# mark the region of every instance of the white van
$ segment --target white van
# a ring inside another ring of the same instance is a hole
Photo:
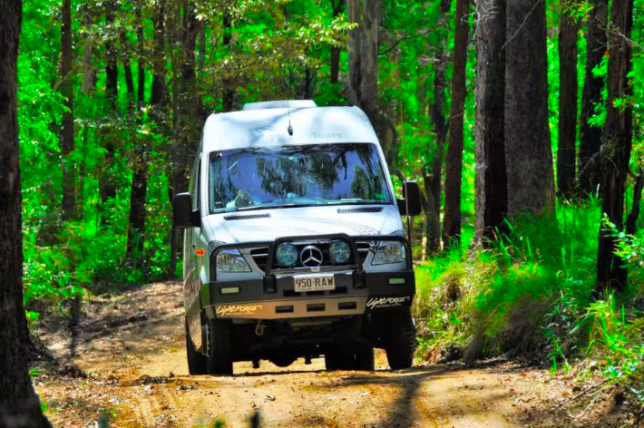
[[[397,200],[379,141],[366,115],[357,107],[317,107],[313,101],[299,100],[246,104],[242,111],[211,115],[206,121],[191,176],[189,193],[176,194],[173,204],[175,226],[184,227],[184,295],[188,362],[190,374],[232,374],[234,361],[252,361],[256,368],[262,358],[284,368],[302,356],[307,362],[324,354],[327,370],[374,369],[374,347],[385,349],[391,369],[410,368],[415,350],[415,329],[410,309],[415,292],[415,284],[410,245],[404,237],[401,216],[420,214],[420,193],[416,182],[404,183],[405,200]]]

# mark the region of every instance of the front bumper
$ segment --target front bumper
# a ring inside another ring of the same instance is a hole
[[[361,315],[374,311],[410,306],[415,292],[415,282],[409,245],[405,238],[398,236],[366,236],[350,237],[346,235],[324,235],[313,237],[304,237],[281,238],[273,242],[221,245],[213,251],[211,259],[212,272],[211,277],[215,280],[214,262],[218,253],[224,249],[269,246],[269,261],[262,277],[251,279],[216,281],[201,285],[199,303],[209,318],[261,320],[297,319]],[[294,291],[294,274],[304,274],[301,270],[296,273],[278,269],[272,269],[272,255],[275,248],[282,242],[304,240],[318,240],[343,239],[352,244],[354,264],[319,271],[312,270],[307,273],[333,273],[336,289],[330,290],[298,293]],[[397,241],[404,243],[407,253],[407,259],[403,266],[396,265],[397,270],[389,271],[381,265],[376,272],[365,271],[355,244],[358,241],[368,242]],[[222,294],[222,288],[238,287],[240,292],[233,294]]]

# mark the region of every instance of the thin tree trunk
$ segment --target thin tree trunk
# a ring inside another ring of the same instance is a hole
[[[63,0],[62,9],[61,42],[62,65],[61,70],[61,90],[62,94],[65,99],[64,104],[67,109],[63,114],[60,138],[62,157],[63,189],[62,190],[62,216],[64,220],[69,220],[75,217],[75,205],[76,195],[74,179],[74,168],[69,154],[74,150],[74,100],[72,66],[73,59],[72,42],[72,31],[71,22],[72,18],[71,5],[71,0]]]
[[[481,242],[485,245],[493,239],[497,230],[504,231],[504,218],[508,210],[507,199],[507,181],[504,140],[505,90],[505,54],[503,47],[506,41],[506,0],[477,0],[477,10],[479,18],[476,37],[477,49],[476,114],[475,138],[476,142],[476,234],[474,242]]]
[[[130,55],[131,51],[128,38],[126,32],[122,31],[120,36],[121,40],[121,55],[123,55],[123,65],[126,83],[127,92],[128,96],[128,104],[131,108],[136,104],[134,83],[133,78],[130,59]]]
[[[234,84],[232,80],[229,76],[225,76],[222,82],[222,97],[223,111],[228,112],[234,110],[234,95],[235,91],[233,86]],[[232,20],[229,12],[225,11],[222,18],[223,22],[223,45],[226,52],[230,55],[232,35]]]
[[[330,83],[333,84],[337,83],[339,79],[340,61],[341,48],[334,46],[330,48]],[[332,14],[333,18],[337,18],[343,11],[345,6],[345,0],[331,0]]]
[[[607,115],[601,152],[603,158],[602,162],[603,178],[601,187],[602,211],[620,231],[624,226],[624,197],[629,169],[629,164],[632,146],[633,126],[633,115],[632,104],[628,103],[624,106],[615,106],[616,99],[626,99],[632,95],[632,88],[627,75],[632,69],[632,49],[630,40],[633,23],[633,0],[613,0],[611,11],[611,30],[609,34],[609,58],[607,82],[608,86]],[[627,283],[627,271],[621,258],[614,254],[615,240],[612,232],[607,230],[600,228],[597,268],[597,293],[610,288],[620,291],[625,290]]]
[[[449,60],[445,46],[449,32],[449,20],[448,15],[451,1],[447,0],[441,0],[440,7],[440,20],[443,24],[442,32],[446,35],[439,39],[436,56],[433,87],[433,96],[434,100],[430,108],[429,114],[434,127],[436,139],[436,147],[431,164],[431,174],[427,174],[427,168],[423,173],[426,192],[431,193],[431,197],[427,197],[429,205],[433,203],[433,210],[427,213],[427,253],[431,255],[439,251],[441,238],[440,229],[441,196],[442,192],[442,170],[445,142],[447,137],[448,125],[445,115],[446,81],[445,75]]]
[[[456,0],[455,22],[454,65],[452,79],[452,92],[449,129],[449,141],[446,160],[445,207],[443,229],[443,244],[446,249],[449,245],[460,246],[461,218],[461,194],[463,155],[463,137],[464,113],[466,94],[466,76],[467,54],[469,31],[469,0]]]
[[[155,3],[153,14],[154,42],[152,64],[152,72],[153,78],[151,92],[150,104],[156,107],[160,106],[165,102],[167,95],[167,88],[165,80],[165,16],[166,0],[160,0]]]
[[[578,103],[577,54],[578,56],[577,37],[578,25],[565,9],[560,19],[559,44],[560,74],[559,119],[559,136],[557,156],[557,178],[559,194],[565,197],[573,196],[574,191],[576,172],[576,166],[577,114]],[[563,0],[562,6],[566,6],[570,1]]]
[[[604,88],[604,76],[594,76],[593,71],[602,61],[607,50],[607,38],[608,0],[591,0],[593,7],[589,18],[586,38],[587,42],[587,58],[585,76],[585,80],[582,97],[579,155],[578,165],[579,165],[578,179],[580,195],[586,195],[597,191],[601,178],[600,163],[598,156],[601,145],[602,133],[602,127],[591,126],[589,122],[595,113],[595,106],[602,103],[602,92]]]
[[[112,37],[108,37],[105,43],[106,67],[105,66],[106,78],[106,97],[111,110],[110,113],[116,115],[118,112],[118,77],[117,54]],[[103,135],[104,143],[104,147],[106,151],[105,158],[105,167],[100,179],[100,191],[103,205],[109,200],[115,198],[117,190],[115,183],[114,163],[116,147],[113,137]],[[111,25],[114,21],[114,11],[116,4],[115,0],[110,0],[106,5],[106,25]]]
[[[23,337],[27,328],[23,304],[23,289],[22,276],[23,270],[21,196],[17,110],[17,62],[21,29],[22,5],[21,0],[0,0],[0,103],[0,186],[0,327],[0,365],[2,372],[0,379],[0,427],[28,428],[51,427],[47,420],[43,415],[38,398],[35,393],[29,377]]]
[[[508,184],[508,212],[513,215],[524,212],[553,214],[555,207],[555,197],[553,164],[548,117],[547,33],[545,0],[513,0],[506,3],[506,34],[507,40],[505,44],[506,60],[505,123],[505,147]]]
[[[145,103],[145,69],[144,54],[145,50],[144,41],[143,24],[140,7],[137,7],[135,14],[136,14],[137,30],[138,58],[137,59],[138,67],[137,80],[138,78],[137,93],[137,101],[139,106],[143,106]]]

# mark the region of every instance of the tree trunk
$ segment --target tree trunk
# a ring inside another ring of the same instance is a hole
[[[105,45],[106,65],[105,69],[106,75],[106,97],[111,110],[110,114],[118,114],[118,77],[117,54],[112,37],[108,36]],[[109,200],[115,198],[117,190],[115,183],[114,163],[116,148],[113,136],[106,136],[103,134],[105,153],[105,167],[100,178],[100,192],[103,205]],[[116,8],[116,4],[114,0],[109,0],[106,5],[106,25],[109,26],[114,22],[114,11]]]
[[[434,71],[433,94],[434,101],[431,106],[429,114],[434,127],[436,142],[436,147],[431,164],[431,174],[427,174],[427,165],[423,173],[425,187],[427,194],[428,204],[433,204],[433,210],[427,213],[427,254],[432,255],[440,250],[440,220],[442,185],[442,170],[445,141],[447,137],[448,126],[445,114],[445,100],[446,80],[445,75],[449,60],[445,47],[445,43],[449,34],[449,21],[448,16],[451,0],[441,0],[439,21],[442,23],[444,36],[439,39],[436,55],[435,67]]]
[[[613,0],[611,11],[611,30],[609,34],[609,58],[607,82],[608,90],[606,123],[601,151],[603,179],[601,187],[602,209],[610,221],[621,231],[624,226],[624,197],[629,169],[633,131],[633,115],[632,104],[627,102],[625,106],[614,106],[617,99],[625,100],[632,95],[632,88],[627,75],[632,69],[632,49],[630,40],[633,23],[633,0]],[[627,271],[621,258],[614,254],[615,242],[612,231],[605,231],[603,226],[600,230],[597,269],[597,292],[610,288],[620,291],[625,290],[627,282]]]
[[[234,84],[232,80],[229,76],[225,76],[222,82],[222,104],[224,112],[231,112],[234,108],[234,95],[235,91],[233,86]],[[232,20],[230,15],[227,11],[223,13],[223,42],[224,48],[228,55],[230,55],[232,35]]]
[[[389,166],[393,161],[392,146],[395,142],[390,142],[387,131],[396,131],[391,123],[378,108],[378,34],[380,15],[380,0],[348,0],[347,6],[349,22],[358,24],[356,28],[350,31],[349,38],[349,98],[350,104],[361,108],[370,120],[377,134]]]
[[[22,4],[20,0],[0,0],[0,83],[0,164],[0,309],[0,365],[2,372],[0,379],[0,427],[28,428],[51,427],[42,413],[38,398],[35,393],[28,374],[28,368],[25,356],[25,343],[21,338],[27,327],[23,304],[23,291],[22,274],[23,264],[22,241],[21,191],[19,160],[17,109],[17,60],[21,28]]]
[[[602,128],[590,126],[589,121],[595,114],[595,106],[602,103],[602,92],[604,88],[604,76],[594,76],[593,71],[601,62],[607,50],[607,38],[608,0],[592,0],[593,7],[588,22],[587,37],[587,58],[584,87],[582,97],[579,155],[579,168],[578,179],[580,195],[586,195],[597,191],[601,177],[600,170],[600,162],[597,158],[601,146]]]
[[[106,59],[106,96],[111,105],[113,112],[116,112],[118,99],[118,83],[117,52],[113,38],[109,35],[105,43]],[[107,2],[106,7],[106,27],[112,25],[114,21],[114,11],[116,8],[116,2],[113,0]]]
[[[576,172],[576,151],[578,107],[577,97],[578,93],[577,66],[577,57],[578,53],[577,42],[578,25],[565,9],[560,18],[559,44],[560,72],[559,121],[559,136],[557,156],[557,179],[559,194],[565,197],[573,196],[574,191]],[[562,6],[568,5],[569,1],[563,0]]]
[[[123,57],[123,65],[126,83],[127,92],[128,96],[128,106],[133,107],[136,102],[135,95],[135,91],[133,78],[130,60],[130,55],[131,51],[128,38],[126,32],[122,31],[120,35],[121,47],[121,54]]]
[[[505,146],[508,183],[508,212],[513,215],[524,212],[551,214],[555,209],[555,196],[552,153],[548,117],[547,42],[546,9],[544,0],[513,0],[506,3],[506,34],[507,40],[505,44],[506,61],[505,120]]]
[[[330,83],[333,84],[338,83],[339,77],[341,47],[330,47]],[[345,0],[331,0],[332,14],[334,19],[338,17],[342,12],[344,8],[345,4]]]
[[[469,29],[469,0],[456,0],[455,33],[452,84],[452,92],[449,129],[449,141],[446,160],[445,207],[443,229],[443,244],[445,248],[452,245],[460,247],[461,217],[461,192],[463,157],[463,137],[464,113],[466,94],[466,72]]]
[[[140,107],[145,104],[145,64],[144,60],[145,56],[143,25],[141,13],[141,8],[137,7],[135,14],[136,14],[137,30],[138,58],[137,57],[138,69],[137,77],[138,81],[137,94],[137,100]]]
[[[155,5],[153,11],[153,28],[154,42],[152,62],[152,76],[153,74],[150,102],[151,106],[160,106],[165,102],[167,95],[167,88],[165,80],[165,16],[166,0],[159,0]]]
[[[505,53],[503,49],[506,39],[506,0],[477,0],[477,10],[479,17],[476,37],[477,49],[476,114],[476,126],[475,130],[476,150],[476,229],[475,242],[480,241],[486,244],[494,237],[497,230],[504,231],[504,217],[508,211],[507,198],[507,180],[505,154],[504,112],[505,86]]]
[[[62,219],[67,220],[74,218],[76,194],[74,183],[74,169],[70,154],[74,149],[74,100],[72,66],[73,59],[72,42],[72,32],[71,21],[72,17],[71,6],[71,0],[63,0],[62,7],[61,46],[62,61],[61,74],[61,90],[62,94],[65,99],[64,104],[67,109],[63,114],[60,141],[62,157],[62,172],[63,178],[62,201]]]

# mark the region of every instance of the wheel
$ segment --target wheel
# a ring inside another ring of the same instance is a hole
[[[209,341],[208,358],[208,373],[215,375],[233,375],[232,345],[232,324],[226,321],[218,320],[210,320],[208,326]]]
[[[189,329],[187,320],[186,318],[185,325],[185,329],[186,343],[188,366],[190,375],[197,375],[206,374],[208,371],[208,358],[204,355],[195,349],[194,344],[192,341]]]
[[[373,346],[369,345],[357,345],[354,350],[355,356],[355,369],[357,370],[374,371],[374,350]]]
[[[389,323],[386,329],[386,345],[385,349],[390,368],[396,370],[409,368],[412,366],[414,354],[416,349],[416,332],[410,309],[389,312],[388,320]]]

